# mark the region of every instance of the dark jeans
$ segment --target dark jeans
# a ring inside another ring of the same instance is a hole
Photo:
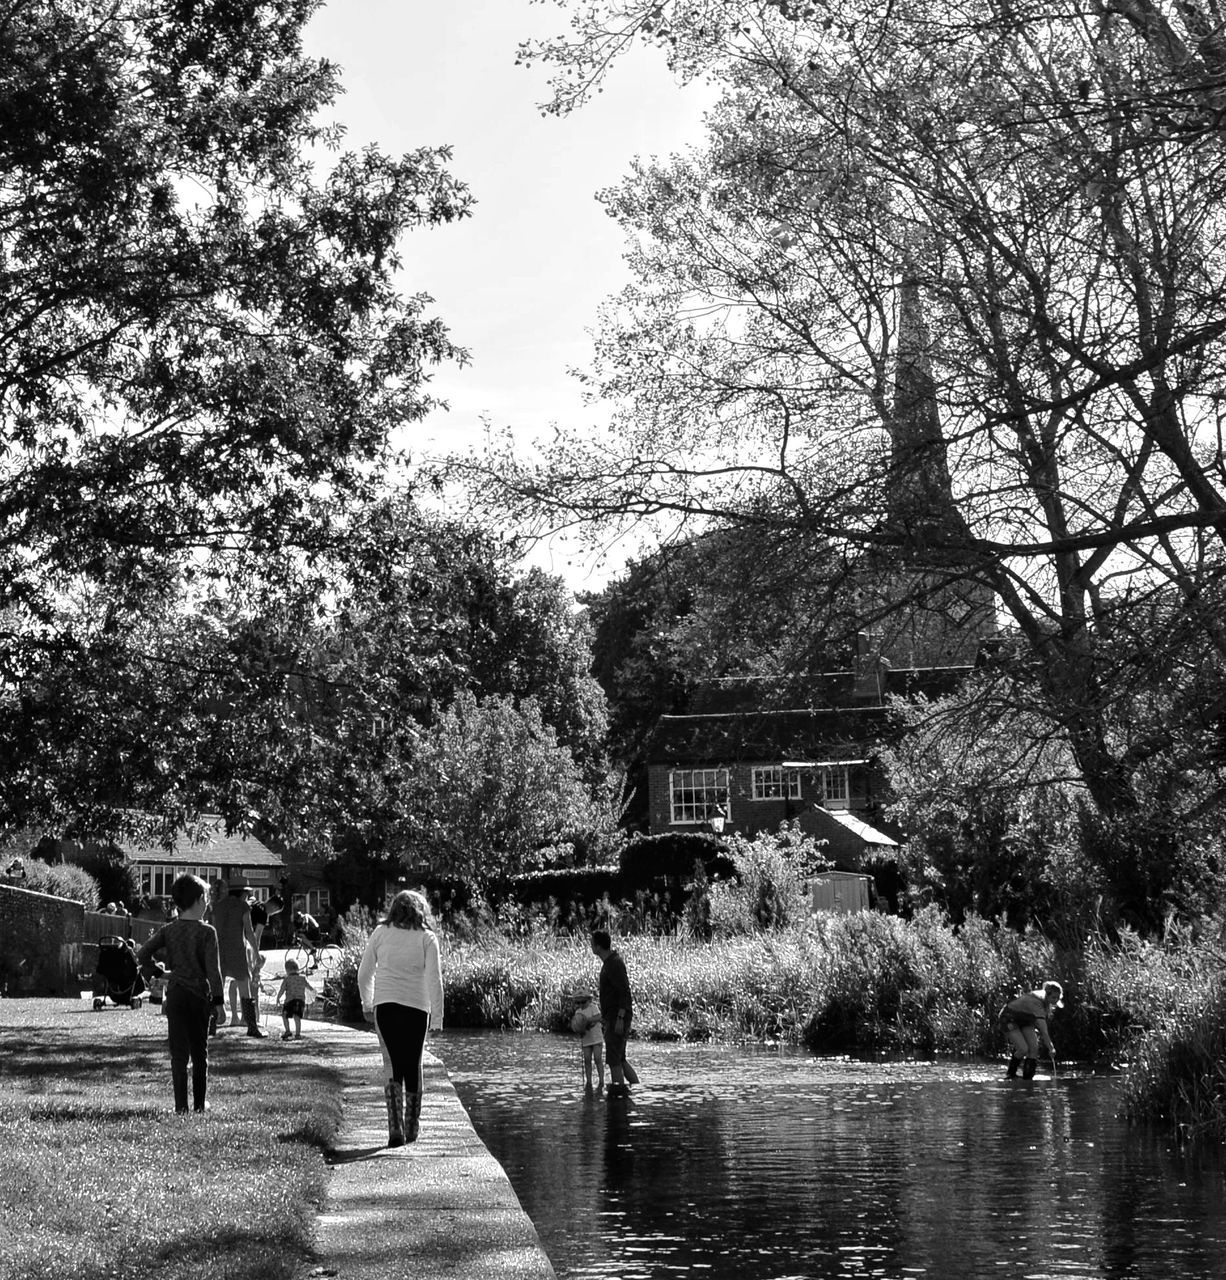
[[[602,1030],[604,1038],[606,1062],[611,1069],[615,1066],[621,1067],[625,1063],[626,1049],[632,1014],[623,1019],[621,1032],[617,1033],[614,1029],[616,1022],[616,1017],[606,1017],[602,1019]]]
[[[422,1059],[429,1017],[426,1011],[394,1003],[382,1003],[376,1006],[375,1015],[377,1028],[391,1060],[393,1080],[403,1081],[409,1092],[423,1092]]]
[[[189,1060],[191,1065],[193,1106],[198,1112],[204,1109],[207,1090],[208,1066],[208,1031],[211,1001],[174,984],[170,984],[164,1000],[176,1112],[186,1112],[188,1108],[187,1084]]]

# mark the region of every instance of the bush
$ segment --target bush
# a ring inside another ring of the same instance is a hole
[[[1148,1121],[1159,1120],[1175,1126],[1184,1136],[1220,1141],[1226,1138],[1226,981],[1217,975],[1185,995],[1160,1030],[1147,1037],[1137,1052],[1125,1082],[1123,1113],[1130,1119]]]
[[[806,919],[809,912],[808,880],[829,865],[821,852],[818,841],[785,823],[777,833],[760,833],[751,840],[735,834],[728,839],[728,855],[735,872],[735,878],[710,886],[710,936],[732,936],[791,926]]]
[[[339,1019],[349,1022],[361,1022],[363,1018],[357,975],[361,959],[370,936],[377,924],[376,914],[360,904],[355,904],[344,913],[338,923],[339,944],[342,954],[337,969],[325,984],[325,995],[334,1002]]]
[[[736,873],[735,865],[727,855],[725,843],[712,834],[701,832],[665,832],[657,835],[636,837],[625,845],[620,856],[620,877],[623,888],[629,892],[639,889],[657,888],[661,880],[683,881],[691,877],[695,861],[701,861],[708,876],[713,879],[726,878]]]
[[[82,869],[92,877],[97,886],[97,903],[111,902],[127,905],[134,904],[139,896],[139,887],[136,882],[132,868],[123,855],[115,850],[96,847],[75,848],[71,845],[64,845],[65,863]]]
[[[20,886],[29,890],[81,903],[88,910],[94,910],[100,903],[99,885],[93,877],[80,867],[69,864],[49,864],[39,859],[27,859],[24,864],[26,873],[24,883]]]

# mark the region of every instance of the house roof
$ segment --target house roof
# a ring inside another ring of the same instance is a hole
[[[656,725],[648,752],[649,763],[717,760],[723,763],[809,758],[819,746],[823,758],[862,758],[872,755],[887,725],[889,714],[885,707],[788,710],[712,715],[662,716]]]
[[[843,811],[830,810],[818,805],[806,809],[798,816],[797,822],[801,830],[825,842],[825,855],[841,870],[858,870],[866,859],[890,859],[898,846],[897,841],[863,821]]]
[[[970,665],[894,668],[883,662],[872,688],[881,694],[870,703],[861,695],[856,672],[852,670],[837,670],[805,676],[752,676],[720,678],[702,681],[690,693],[686,709],[689,714],[728,714],[768,710],[833,708],[857,705],[880,705],[886,697],[923,695],[937,697],[953,692],[973,669]]]
[[[959,666],[881,671],[881,698],[856,701],[853,672],[836,672],[808,679],[738,678],[709,681],[696,688],[690,700],[690,714],[660,716],[647,748],[648,764],[799,760],[864,759],[871,757],[889,729],[892,713],[883,700],[891,695],[939,696],[953,690],[972,668]],[[788,705],[777,702],[781,696],[793,699]]]
[[[227,835],[223,826],[218,822],[207,827],[207,840],[193,839],[193,833],[183,832],[177,837],[173,849],[168,850],[163,846],[141,847],[118,846],[133,862],[180,863],[186,865],[211,864],[234,867],[280,867],[284,865],[281,858],[254,836],[235,833]]]

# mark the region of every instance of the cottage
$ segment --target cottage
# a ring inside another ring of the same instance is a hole
[[[195,874],[210,883],[217,879],[228,880],[241,875],[251,887],[256,900],[262,901],[279,888],[287,870],[283,860],[254,835],[226,834],[224,825],[218,817],[206,817],[199,829],[180,833],[171,849],[161,846],[145,847],[121,844],[117,846],[131,864],[140,894],[149,898],[168,898],[174,879],[183,874]]]
[[[748,678],[711,681],[694,692],[691,713],[661,716],[650,743],[647,763],[650,831],[699,830],[756,834],[790,820],[825,842],[826,853],[837,866],[849,871],[892,861],[904,834],[886,820],[887,786],[877,755],[893,729],[888,700],[893,694],[939,696],[952,690],[972,668],[959,666],[895,670],[881,666],[870,685],[855,671],[833,672],[791,688],[772,682]]]

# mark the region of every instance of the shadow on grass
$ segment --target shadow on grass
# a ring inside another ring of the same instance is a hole
[[[325,1150],[324,1157],[326,1163],[330,1166],[341,1166],[361,1162],[379,1157],[385,1154],[388,1149],[386,1144],[378,1146],[359,1148],[352,1148],[343,1150],[333,1149]]]
[[[62,1106],[51,1105],[32,1108],[29,1113],[29,1119],[36,1122],[104,1124],[109,1125],[129,1120],[149,1121],[151,1113],[148,1108],[122,1108],[92,1105],[77,1105],[69,1104]]]
[[[68,1082],[89,1080],[101,1074],[110,1076],[155,1070],[166,1065],[165,1041],[142,1037],[122,1040],[83,1041],[75,1031],[26,1031],[26,1043],[14,1044],[10,1039],[0,1062],[0,1077],[21,1076],[35,1082],[52,1078]]]

